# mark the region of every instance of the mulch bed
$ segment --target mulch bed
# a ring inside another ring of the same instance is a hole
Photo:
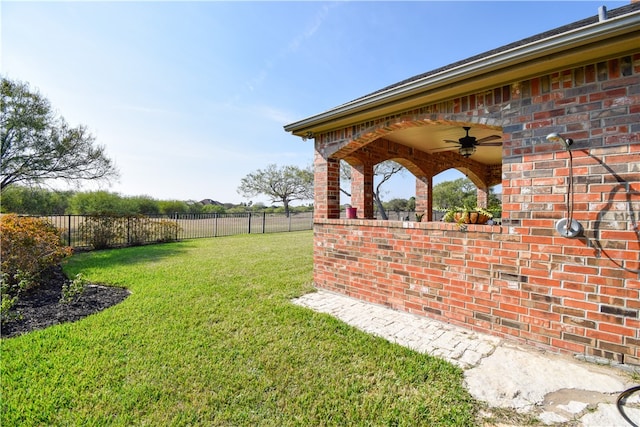
[[[71,303],[60,303],[62,292],[62,286],[69,281],[59,266],[50,270],[46,275],[46,280],[39,286],[24,293],[10,312],[19,314],[20,318],[3,322],[0,333],[3,338],[11,337],[64,322],[73,322],[117,304],[127,298],[130,293],[127,289],[90,284],[86,286],[82,294],[76,296]]]

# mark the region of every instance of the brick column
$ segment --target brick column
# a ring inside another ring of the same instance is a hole
[[[374,218],[373,199],[374,169],[372,165],[366,164],[356,165],[351,167],[351,205],[358,209],[358,216],[361,218]]]
[[[340,186],[340,165],[339,160],[333,159],[325,159],[318,150],[318,145],[316,142],[316,149],[314,159],[314,218],[319,219],[340,218]]]
[[[416,177],[416,202],[415,211],[418,213],[424,213],[423,221],[433,221],[433,209],[432,194],[433,186],[431,177],[422,176],[420,177]]]
[[[488,204],[488,193],[489,195],[488,187],[483,187],[485,188],[478,187],[477,190],[477,205],[478,207],[487,208]]]

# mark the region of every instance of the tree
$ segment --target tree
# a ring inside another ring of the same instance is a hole
[[[177,200],[164,200],[159,202],[159,207],[160,213],[167,215],[178,213],[189,213],[189,206],[186,202]]]
[[[77,215],[122,215],[131,214],[130,208],[127,204],[126,200],[122,198],[119,194],[103,191],[95,191],[91,192],[82,192],[76,193],[69,199],[69,213]]]
[[[203,208],[202,212],[205,213],[215,213],[222,214],[226,213],[226,209],[224,206],[220,205],[205,205]]]
[[[384,203],[383,204],[388,211],[395,211],[396,213],[409,211],[410,209],[408,208],[409,202],[407,199],[403,199],[396,198]]]
[[[393,175],[398,173],[402,174],[406,169],[399,164],[391,160],[389,160],[379,163],[374,166],[374,177],[377,177],[378,182],[373,192],[374,201],[379,212],[384,220],[388,219],[386,212],[381,199],[382,189],[383,184],[391,179]],[[341,161],[341,181],[346,182],[351,182],[351,169],[346,161]],[[349,197],[352,195],[341,186],[340,190]]]
[[[0,211],[4,213],[8,212],[20,214],[63,215],[67,210],[70,198],[74,195],[72,191],[51,191],[46,189],[34,187],[29,187],[18,185],[14,185],[2,192]]]
[[[160,211],[159,202],[149,196],[142,195],[140,196],[127,197],[127,202],[131,207],[130,209],[132,213],[143,214],[147,215],[152,214],[158,214]]]
[[[438,184],[433,187],[433,205],[439,209],[448,209],[458,207],[475,207],[477,204],[477,187],[467,178],[459,178],[453,181],[445,181]],[[494,192],[490,187],[488,197],[488,208],[492,210],[500,210],[501,206],[500,198]]]
[[[36,91],[31,91],[26,83],[12,81],[3,77],[0,86],[0,145],[0,191],[13,184],[20,183],[29,185],[34,184],[38,185],[48,181],[61,179],[70,182],[81,180],[106,180],[117,177],[118,173],[112,161],[106,157],[104,146],[94,144],[95,140],[85,126],[71,127],[64,119],[55,114],[48,100]]]
[[[290,211],[289,206],[292,201],[297,200],[309,200],[313,199],[313,172],[310,167],[303,169],[293,166],[287,166],[279,167],[274,164],[269,164],[265,170],[258,170],[249,174],[242,179],[237,191],[245,197],[252,197],[260,195],[266,195],[275,203],[282,203],[287,217]]]
[[[474,184],[467,178],[459,178],[452,181],[445,181],[438,184],[433,187],[433,205],[439,209],[446,209],[466,206],[475,207],[477,204],[477,190]]]

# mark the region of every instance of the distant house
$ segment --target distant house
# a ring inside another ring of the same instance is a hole
[[[640,2],[631,4],[576,22],[411,78],[286,126],[284,130],[314,142],[315,198],[314,209],[314,280],[316,286],[384,305],[561,352],[576,353],[623,363],[640,364]],[[489,187],[502,184],[502,225],[463,225],[432,221],[432,178],[450,167],[465,173],[478,187],[478,205],[485,205]],[[416,211],[425,212],[423,222],[375,220],[373,205],[373,166],[389,158],[403,165],[415,176]],[[340,160],[350,164],[352,177],[351,204],[358,212],[357,219],[340,219]]]

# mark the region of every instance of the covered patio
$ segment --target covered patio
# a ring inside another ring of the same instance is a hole
[[[578,353],[621,363],[640,364],[640,108],[640,3],[611,10],[604,21],[595,16],[397,83],[330,110],[285,126],[285,130],[315,143],[314,285],[404,311],[423,315],[561,352]],[[502,183],[502,226],[472,225],[462,228],[454,224],[432,221],[433,176],[452,167],[464,173],[478,188],[478,206],[486,206],[489,187]],[[375,221],[373,205],[373,167],[384,160],[395,160],[415,175],[416,212],[425,212],[424,221]],[[340,160],[352,167],[351,204],[359,210],[358,219],[340,219]],[[569,202],[573,207],[572,216],[584,229],[573,239],[556,232],[557,222],[566,218]],[[495,144],[473,146],[451,143],[465,136],[467,126],[470,136]],[[570,148],[547,136],[554,133],[574,141]]]

